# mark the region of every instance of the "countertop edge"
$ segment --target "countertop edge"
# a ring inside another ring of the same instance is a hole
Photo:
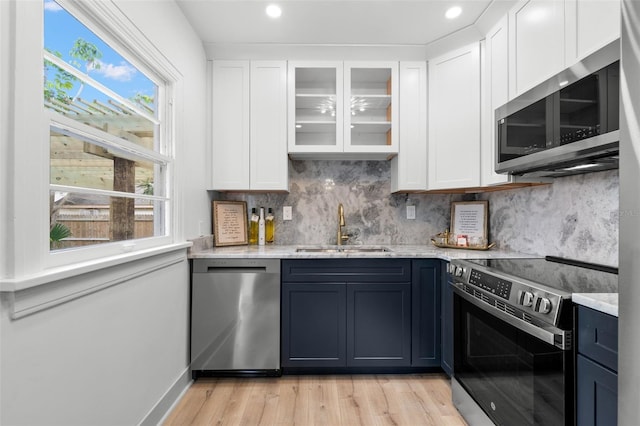
[[[349,253],[326,253],[320,252],[306,253],[296,252],[297,248],[304,245],[247,246],[215,247],[209,247],[202,250],[193,250],[188,254],[188,258],[193,260],[202,259],[258,259],[262,258],[281,259],[362,259],[372,258],[376,259],[389,258],[433,258],[448,261],[455,259],[486,259],[509,258],[540,258],[540,256],[512,251],[495,249],[485,251],[458,249],[444,249],[435,247],[431,245],[394,245],[380,244],[390,250],[385,252]],[[574,303],[594,309],[613,316],[618,316],[618,293],[574,293],[571,298]]]
[[[505,250],[487,250],[443,249],[428,245],[393,245],[381,244],[390,250],[384,252],[350,253],[296,252],[298,245],[266,246],[247,246],[215,247],[202,250],[191,251],[187,256],[191,259],[238,258],[236,259],[261,258],[296,259],[322,259],[371,258],[436,258],[447,261],[454,259],[481,259],[504,258],[537,258],[541,256]]]
[[[612,316],[618,317],[618,293],[574,293],[572,296],[572,300],[575,304],[587,307]]]

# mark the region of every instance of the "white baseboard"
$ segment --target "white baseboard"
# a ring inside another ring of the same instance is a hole
[[[139,424],[138,426],[155,426],[161,424],[181,399],[193,383],[191,376],[191,367],[187,365],[187,367],[170,388],[165,393],[144,418]]]

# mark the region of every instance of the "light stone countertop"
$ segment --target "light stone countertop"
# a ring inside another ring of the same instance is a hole
[[[211,247],[200,249],[192,249],[187,257],[191,259],[222,258],[265,258],[298,259],[316,258],[320,259],[331,258],[436,258],[444,260],[461,259],[521,258],[534,258],[539,256],[497,249],[485,250],[445,249],[435,247],[431,245],[374,245],[354,246],[346,245],[341,247],[346,249],[362,247],[366,248],[377,247],[384,247],[390,251],[380,252],[361,252],[357,253],[333,252],[296,252],[298,248],[310,247],[335,248],[340,246],[320,245],[309,246],[305,245],[248,246]]]
[[[572,296],[572,301],[576,304],[591,308],[598,311],[617,317],[618,317],[618,293],[574,293]]]
[[[342,248],[373,247],[384,247],[390,251],[380,252],[364,252],[356,253],[334,252],[297,252],[297,248],[310,247],[334,248],[338,246],[322,245],[275,245],[260,246],[252,245],[220,247],[213,247],[209,244],[201,245],[195,243],[187,256],[191,259],[226,258],[246,259],[263,258],[294,259],[386,258],[435,258],[447,261],[454,259],[486,259],[509,258],[540,258],[540,256],[506,250],[492,249],[484,251],[480,250],[450,249],[438,248],[431,245],[386,245],[342,246]],[[618,293],[574,293],[572,297],[573,302],[614,316],[618,316]]]

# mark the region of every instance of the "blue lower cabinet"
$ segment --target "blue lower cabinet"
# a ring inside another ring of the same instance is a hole
[[[412,368],[412,261],[404,259],[298,259],[282,261],[281,365],[286,370],[310,370],[353,369],[357,371]]]
[[[411,363],[411,283],[347,283],[347,365],[357,367],[408,367]]]
[[[441,337],[440,315],[441,295],[441,261],[434,259],[426,259],[424,260],[413,260],[412,265],[412,346],[411,365],[418,367],[441,367],[441,349],[440,345]]]
[[[454,318],[453,309],[453,296],[452,277],[446,270],[447,263],[443,262],[443,274],[441,296],[441,330],[442,334],[441,343],[442,341],[441,350],[442,353],[441,366],[444,372],[451,377],[454,375],[453,365],[454,355],[454,335],[453,322]]]
[[[282,283],[281,326],[281,366],[286,367],[340,367],[346,365],[346,285],[331,283]]]
[[[618,318],[583,306],[577,306],[577,348],[576,371],[576,423],[580,426],[608,426],[617,424],[618,386],[617,363],[618,353]]]
[[[616,373],[593,361],[579,354],[577,356],[577,425],[582,426],[608,426],[617,424],[617,389],[618,381]]]

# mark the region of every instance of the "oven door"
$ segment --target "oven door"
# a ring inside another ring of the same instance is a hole
[[[573,425],[573,350],[564,350],[535,337],[488,312],[495,308],[482,306],[482,302],[454,287],[454,377],[462,388],[496,425]]]

